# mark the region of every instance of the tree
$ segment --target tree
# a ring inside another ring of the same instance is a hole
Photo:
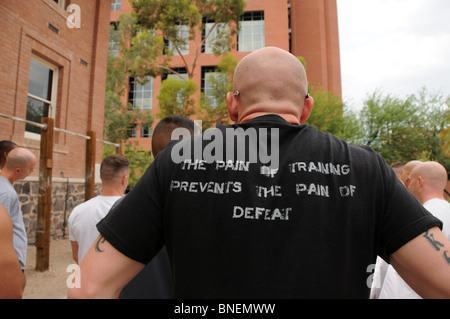
[[[200,117],[203,122],[203,128],[206,129],[214,125],[221,124],[228,121],[228,111],[226,99],[226,93],[233,91],[233,78],[234,72],[238,63],[237,59],[230,53],[223,54],[223,56],[217,67],[217,72],[214,73],[214,76],[210,75],[208,80],[211,85],[211,90],[210,95],[201,94],[200,105]]]
[[[188,79],[192,79],[197,69],[197,61],[204,49],[210,49],[214,54],[219,55],[229,51],[232,46],[233,35],[237,32],[240,18],[246,5],[244,0],[135,0],[130,2],[133,8],[132,14],[122,16],[119,23],[122,36],[121,55],[124,59],[128,70],[135,78],[142,79],[149,75],[156,77],[169,73],[178,76],[180,80],[184,82],[184,75],[170,65],[174,56],[178,56],[185,71]],[[178,102],[186,102],[185,108],[192,107],[192,99],[185,94],[192,91],[192,83],[187,83],[183,85],[177,84],[179,90],[177,94]],[[175,109],[167,103],[161,106],[161,115],[175,111],[179,111],[183,114],[190,114],[191,110],[183,110],[179,106]],[[176,93],[166,85],[162,87],[161,101],[169,102],[168,94]],[[193,51],[187,49],[190,40],[195,46]],[[171,110],[162,110],[166,107],[171,107]]]
[[[309,94],[313,97],[314,101],[313,109],[306,123],[312,125],[316,126],[319,130],[335,134],[339,132],[342,126],[343,116],[343,103],[341,100],[339,95],[330,91],[324,91],[321,86],[313,86],[309,88]]]
[[[369,96],[360,114],[360,123],[365,135],[363,144],[369,145],[382,155],[388,163],[399,161],[406,162],[415,159],[440,161],[444,166],[448,167],[448,159],[443,151],[446,141],[445,132],[449,125],[448,101],[439,93],[430,94],[424,89],[416,94],[408,96],[403,99],[390,95],[384,95],[378,91]]]
[[[150,111],[133,110],[130,104],[124,105],[121,98],[126,88],[127,80],[127,70],[126,65],[122,59],[111,54],[108,56],[107,77],[105,99],[104,136],[106,140],[118,142],[125,141],[127,145],[125,154],[131,162],[129,156],[133,156],[133,164],[130,171],[130,186],[134,186],[133,182],[137,180],[140,175],[144,170],[146,166],[138,166],[144,162],[137,160],[130,150],[131,146],[134,148],[129,140],[128,142],[128,131],[130,124],[139,124],[150,128],[153,122],[153,117]],[[105,156],[115,152],[114,148],[105,144],[103,152]],[[111,27],[111,37],[116,37],[117,35],[114,31],[114,27]],[[150,163],[150,155],[145,155],[148,159],[146,165]]]
[[[190,79],[181,80],[177,78],[170,77],[162,82],[158,96],[158,99],[160,110],[158,117],[163,118],[172,115],[176,115],[188,117],[195,113],[195,100],[191,97],[197,89],[196,83]]]

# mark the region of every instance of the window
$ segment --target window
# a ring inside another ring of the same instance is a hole
[[[218,23],[212,31],[211,30],[216,22],[213,20],[204,20],[203,23],[205,24],[205,28],[203,32],[203,38],[207,37],[203,46],[202,51],[204,53],[214,53],[213,49],[215,41],[219,40],[222,38],[224,34],[228,34],[229,32],[229,28],[227,24],[222,23]]]
[[[246,12],[241,16],[240,29],[238,36],[238,51],[242,52],[253,51],[265,47],[265,32],[264,11],[257,11],[255,12]]]
[[[217,72],[217,67],[213,66],[207,67],[202,67],[202,84],[201,89],[205,96],[208,105],[215,108],[220,104],[217,98],[216,89],[218,82],[227,81],[227,75],[223,74],[224,73]]]
[[[55,114],[57,94],[58,68],[55,66],[33,55],[30,64],[29,83],[28,87],[26,119],[33,122],[41,123],[41,119],[44,117],[49,117],[54,118]],[[32,138],[36,138],[36,134],[40,134],[40,128],[27,124],[25,128],[26,133],[26,137]]]
[[[111,10],[113,11],[120,10],[121,8],[122,0],[112,0],[111,3]]]
[[[137,136],[137,125],[135,124],[130,124],[127,129],[127,138],[136,138]]]
[[[111,29],[109,41],[109,55],[112,56],[118,57],[119,49],[119,38],[118,23],[111,23]]]
[[[141,130],[141,137],[144,138],[148,138],[152,136],[152,132],[150,127],[142,127]]]
[[[178,45],[178,50],[180,51],[181,55],[188,55],[189,53],[189,27],[186,25],[178,25],[177,27],[178,31],[177,33],[177,37],[181,39],[181,41]],[[179,55],[179,54],[174,45],[171,41],[168,41],[167,48],[172,51],[173,56],[174,55]]]
[[[52,0],[57,4],[58,4],[61,8],[66,9],[66,8],[69,4],[69,0]]]
[[[143,84],[140,83],[133,78],[130,78],[129,101],[131,103],[134,110],[151,110],[153,101],[153,77],[147,76],[145,79],[145,83]]]
[[[188,74],[186,68],[172,68],[172,70],[179,74],[169,73],[165,73],[163,76],[163,80],[165,80],[167,78],[173,78],[180,79],[181,81],[180,75],[183,79],[187,79],[188,78]]]

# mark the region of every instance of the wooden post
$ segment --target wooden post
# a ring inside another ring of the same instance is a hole
[[[120,147],[116,147],[116,154],[125,155],[125,141],[123,140],[121,140],[118,142],[119,146]]]
[[[95,196],[95,168],[96,146],[96,131],[90,131],[86,134],[91,138],[87,140],[86,153],[85,177],[85,201],[89,200]]]
[[[42,123],[47,125],[47,129],[41,129],[40,159],[39,164],[39,181],[38,204],[37,220],[36,241],[36,271],[45,271],[49,269],[50,237],[51,214],[52,206],[52,179],[53,157],[53,144],[54,120],[50,118],[42,118]]]

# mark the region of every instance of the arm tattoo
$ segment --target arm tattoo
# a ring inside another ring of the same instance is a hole
[[[440,251],[440,247],[444,247],[444,245],[438,241],[434,239],[434,235],[431,233],[432,234],[428,234],[428,230],[427,230],[424,235],[423,237],[425,237],[433,246],[436,250],[436,251]]]
[[[448,251],[445,251],[444,253],[444,257],[447,263],[450,264],[450,256],[448,255]]]
[[[429,234],[427,230],[423,236],[423,237],[427,239],[434,248],[436,251],[440,251],[444,246],[442,243],[434,239],[434,234]],[[447,263],[450,265],[450,258],[449,253],[448,251],[444,251],[443,256]]]
[[[103,236],[99,236],[101,237],[97,240],[95,248],[95,251],[101,253],[105,251],[103,250],[101,250],[99,246],[101,244],[105,242],[106,240]]]

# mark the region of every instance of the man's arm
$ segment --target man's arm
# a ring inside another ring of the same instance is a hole
[[[13,229],[9,214],[4,207],[0,205],[0,284],[0,299],[10,298],[15,299],[22,298],[22,294],[25,287],[26,281],[25,277],[21,270],[18,258],[13,245]]]
[[[118,298],[121,291],[126,284],[132,279],[143,269],[145,265],[131,259],[119,252],[100,235],[96,240],[93,245],[80,263],[81,288],[70,288],[68,298],[80,298],[84,299],[91,298],[99,298],[103,299],[110,298]]]
[[[434,227],[409,242],[392,254],[390,260],[392,265],[403,279],[423,298],[450,298],[450,243],[438,227]]]

